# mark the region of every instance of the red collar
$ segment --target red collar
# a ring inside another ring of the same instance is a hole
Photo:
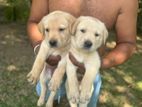
[[[85,70],[84,63],[80,63],[79,60],[78,62],[71,52],[69,52],[69,58],[72,63],[79,68],[81,68],[84,72]]]

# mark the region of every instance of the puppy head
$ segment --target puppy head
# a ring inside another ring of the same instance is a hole
[[[38,25],[39,29],[39,30],[42,34],[43,35],[45,40],[50,47],[55,48],[60,48],[64,46],[66,46],[70,39],[71,34],[70,32],[70,28],[71,24],[75,21],[75,18],[71,15],[68,13],[60,11],[56,11],[54,12],[53,12],[49,14],[48,15],[43,17],[43,18]]]
[[[108,34],[107,30],[105,26],[102,22],[95,18],[86,16],[81,16],[83,17],[79,17],[74,24],[72,28],[72,35],[74,35],[72,40],[73,44],[76,48],[81,49],[87,51],[94,51],[98,49],[102,44],[104,44],[108,36]]]

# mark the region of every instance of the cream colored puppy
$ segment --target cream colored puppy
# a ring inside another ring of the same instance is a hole
[[[71,61],[68,54],[67,61],[67,66],[66,70],[67,74],[67,80],[66,84],[67,94],[71,107],[77,107],[78,103],[79,105],[79,107],[87,107],[87,103],[88,104],[92,94],[93,90],[93,83],[101,65],[101,61],[98,53],[97,50],[101,45],[105,43],[107,36],[108,38],[108,33],[106,28],[104,24],[100,21],[98,19],[86,16],[87,17],[83,16],[78,18],[73,26],[72,31],[73,35],[71,41],[71,47],[70,51],[77,61],[84,64],[86,70],[82,80],[80,81],[78,81],[77,74],[76,69],[77,71],[77,68]]]
[[[57,88],[59,88],[62,78],[65,72],[66,62],[65,57],[70,47],[70,36],[71,38],[70,28],[71,24],[75,21],[75,18],[71,15],[65,12],[58,11],[54,11],[56,12],[53,12],[44,17],[43,18],[39,24],[39,28],[40,32],[44,35],[44,39],[41,44],[40,49],[38,53],[34,63],[31,71],[28,75],[28,80],[33,84],[35,84],[39,79],[40,76],[41,92],[41,94],[37,104],[39,106],[43,105],[45,100],[45,97],[47,90],[46,82],[50,80],[49,87],[49,88],[51,91],[51,93],[46,104],[46,107],[52,107],[53,105],[54,96],[55,96]],[[45,62],[49,55],[60,55],[61,57],[61,59],[58,64],[57,67],[54,72],[52,78],[51,75],[52,71],[51,70],[46,62]]]

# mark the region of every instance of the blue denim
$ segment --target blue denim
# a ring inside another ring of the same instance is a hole
[[[93,94],[90,101],[88,105],[88,107],[97,107],[97,103],[99,96],[101,85],[102,84],[101,75],[98,73],[94,82],[94,89]],[[60,99],[61,97],[66,95],[65,84],[65,77],[60,87],[57,91],[57,93],[55,97],[55,100],[59,100],[57,101],[60,102]],[[40,96],[41,91],[40,82],[38,82],[36,86],[36,90],[38,95]],[[46,100],[47,100],[50,93],[50,91],[48,91],[46,96]],[[47,83],[48,85],[48,80]]]

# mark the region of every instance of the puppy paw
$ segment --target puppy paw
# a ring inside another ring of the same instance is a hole
[[[69,101],[71,101],[73,103],[78,103],[79,101],[79,91],[75,90],[71,90],[69,93],[68,97]]]
[[[29,82],[32,84],[36,84],[38,80],[39,76],[38,74],[34,73],[34,71],[32,71],[27,75],[28,81]]]
[[[55,91],[59,88],[60,82],[58,79],[51,78],[51,79],[48,84],[48,87],[50,91]]]
[[[44,98],[39,98],[38,103],[37,101],[37,106],[42,106],[44,103]]]
[[[79,101],[81,103],[86,103],[90,100],[91,96],[91,92],[88,90],[82,90],[80,94]]]
[[[91,95],[87,94],[85,95],[81,95],[79,99],[80,104],[81,103],[85,103],[89,101],[91,97],[89,96]]]
[[[53,103],[49,102],[47,102],[46,105],[46,107],[53,107]]]

